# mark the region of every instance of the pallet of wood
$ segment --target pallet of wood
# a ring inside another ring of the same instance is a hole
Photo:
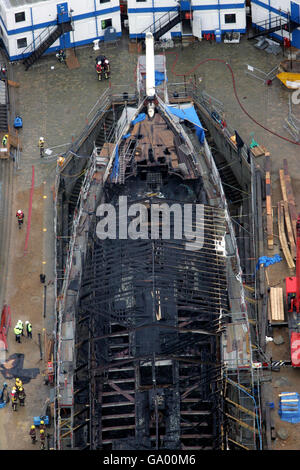
[[[258,145],[250,149],[254,157],[269,156],[270,154],[266,148],[266,147],[262,145]]]
[[[296,227],[297,215],[294,196],[292,190],[290,177],[288,172],[287,162],[285,158],[284,163],[284,169],[279,169],[280,182],[283,200],[282,204],[284,209],[284,217],[286,232],[288,236],[288,241],[291,254],[294,259],[296,258]]]
[[[280,287],[270,287],[270,317],[271,323],[276,322],[283,322],[284,320],[284,310],[283,293],[283,289]]]

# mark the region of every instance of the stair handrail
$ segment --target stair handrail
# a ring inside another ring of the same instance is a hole
[[[265,27],[263,28],[266,29],[272,28],[276,26],[283,26],[289,22],[289,19],[284,17],[285,16],[278,15],[276,16],[271,18],[267,18],[258,22],[255,23],[255,26],[261,27]]]
[[[173,8],[169,10],[162,16],[153,22],[153,23],[140,33],[141,34],[146,34],[146,32],[150,32],[153,34],[157,31],[161,30],[165,25],[173,20],[180,12],[180,7],[175,7],[175,9],[173,9]],[[176,14],[171,16],[171,13],[175,13]],[[157,28],[156,25],[160,25]]]
[[[24,59],[26,54],[33,52],[38,49],[38,48],[46,38],[50,36],[54,30],[59,25],[58,20],[58,16],[56,19],[56,23],[47,25],[41,32],[37,37],[34,37],[32,42],[23,50],[22,54],[22,58]],[[44,36],[45,32],[47,32],[47,36]]]

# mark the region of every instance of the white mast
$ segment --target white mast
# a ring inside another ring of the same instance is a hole
[[[151,32],[147,32],[145,41],[146,45],[146,94],[149,99],[154,98],[155,94],[155,70],[154,47],[154,40],[153,36]]]

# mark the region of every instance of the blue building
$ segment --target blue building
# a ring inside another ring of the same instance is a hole
[[[191,0],[187,1],[173,0],[128,0],[128,10],[129,30],[130,38],[137,38],[144,37],[146,31],[151,27],[152,33],[159,35],[159,30],[164,33],[159,37],[166,38],[180,36],[191,35],[201,39],[203,34],[209,33],[213,33],[217,30],[221,30],[221,32],[234,31],[245,33],[246,29],[246,8],[244,0]]]

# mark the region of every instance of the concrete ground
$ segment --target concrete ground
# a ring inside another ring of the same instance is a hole
[[[94,68],[94,58],[99,54],[89,47],[75,49],[81,68],[71,70],[57,62],[54,56],[45,56],[25,72],[21,62],[10,66],[11,78],[20,83],[20,87],[13,92],[15,112],[23,117],[23,128],[20,134],[23,148],[21,159],[21,169],[13,172],[12,193],[9,197],[11,210],[1,221],[7,228],[1,240],[1,258],[8,271],[6,275],[1,273],[2,292],[1,305],[6,301],[12,308],[12,328],[9,334],[9,347],[4,365],[10,367],[9,357],[16,353],[24,354],[24,369],[39,368],[39,373],[25,387],[27,398],[26,406],[14,413],[10,405],[0,411],[0,449],[32,449],[28,433],[34,416],[39,415],[50,390],[44,383],[45,362],[41,360],[38,338],[40,333],[43,346],[44,328],[50,338],[54,324],[53,271],[53,188],[57,164],[41,160],[37,146],[40,135],[45,138],[46,148],[61,145],[72,141],[84,127],[88,113],[108,84],[97,80]],[[281,199],[278,170],[282,167],[282,159],[287,157],[297,204],[300,208],[300,192],[298,186],[300,171],[298,163],[299,147],[271,134],[251,120],[240,108],[234,96],[232,78],[228,69],[223,63],[211,61],[199,64],[206,59],[216,58],[224,60],[230,64],[234,73],[237,94],[248,113],[263,126],[291,140],[291,137],[283,128],[284,119],[287,115],[289,91],[276,79],[270,87],[246,74],[246,63],[268,72],[279,63],[282,57],[268,54],[255,48],[252,43],[243,38],[240,44],[219,44],[202,41],[186,47],[175,47],[166,51],[169,83],[182,81],[181,74],[195,75],[206,91],[224,103],[227,121],[237,130],[246,143],[250,143],[252,132],[256,141],[266,146],[272,156],[272,172],[273,206]],[[128,52],[128,42],[125,37],[115,46],[107,46],[102,52],[111,59],[111,86],[134,83],[137,54]],[[286,426],[293,437],[300,426],[281,422],[277,416],[278,393],[282,391],[297,391],[300,383],[300,378],[297,370],[281,370],[274,378],[288,374],[288,380],[279,388],[273,387],[273,399],[276,403],[274,418],[278,427]],[[24,254],[27,219],[21,231],[16,227],[15,212],[20,206],[27,214],[34,168],[33,211],[27,253]],[[19,318],[24,321],[28,319],[33,323],[33,340],[24,338],[21,344],[16,344],[12,329]],[[275,284],[282,281],[289,272],[284,260],[273,274],[270,270],[270,282]],[[299,439],[289,437],[286,441],[274,440],[274,449],[293,449],[299,447]],[[44,288],[39,279],[40,272],[46,273],[47,295],[46,317],[43,316]],[[274,361],[283,354],[280,346],[272,345]],[[0,162],[7,169],[12,162]],[[281,252],[278,243],[272,252]],[[5,379],[11,386],[15,380]],[[263,160],[258,158],[259,164],[263,166]],[[0,181],[4,187],[5,181]]]

